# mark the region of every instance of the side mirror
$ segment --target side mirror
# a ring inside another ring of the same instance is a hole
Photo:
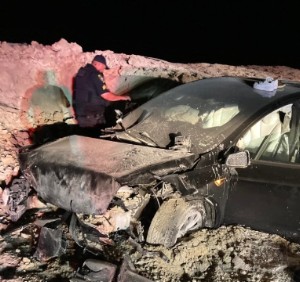
[[[250,155],[249,151],[245,150],[246,151],[243,151],[231,154],[227,157],[225,164],[229,167],[238,168],[245,168],[249,166],[250,162]]]

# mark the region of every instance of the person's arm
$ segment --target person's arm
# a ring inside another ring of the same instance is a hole
[[[127,95],[117,95],[111,92],[106,92],[100,95],[103,99],[104,99],[108,101],[119,101],[124,100],[131,101],[131,97]]]
[[[131,100],[130,96],[126,95],[117,95],[109,91],[109,88],[108,90],[104,81],[100,79],[98,75],[97,75],[93,77],[94,83],[96,87],[98,93],[102,93],[97,95],[101,96],[100,97],[109,102],[126,100],[131,101]],[[103,91],[107,91],[105,92],[103,94]]]

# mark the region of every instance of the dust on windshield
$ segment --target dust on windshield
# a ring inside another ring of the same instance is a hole
[[[167,148],[171,146],[175,136],[190,136],[193,145],[203,147],[204,142],[208,146],[221,131],[223,127],[231,121],[239,112],[239,108],[237,104],[221,101],[214,98],[206,98],[196,93],[185,93],[171,90],[149,101],[131,113],[123,119],[123,124],[126,129],[127,133],[140,138],[145,134],[160,147]]]

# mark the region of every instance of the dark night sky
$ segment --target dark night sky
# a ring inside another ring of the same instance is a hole
[[[75,42],[81,46],[84,51],[109,50],[118,53],[133,54],[157,58],[173,62],[192,63],[202,62],[241,65],[255,64],[260,65],[283,65],[300,68],[300,11],[295,3],[288,0],[282,1],[226,1],[182,0],[178,1],[112,0],[102,1],[98,0],[72,1],[35,1],[30,2],[10,0],[2,0],[0,10],[0,41],[20,43],[29,43],[33,40],[46,45],[52,44],[63,38],[70,42]]]

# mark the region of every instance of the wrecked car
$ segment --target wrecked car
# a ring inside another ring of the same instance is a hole
[[[124,117],[119,117],[115,126],[104,130],[98,139],[75,135],[65,137],[33,149],[25,150],[20,154],[21,169],[25,177],[43,200],[75,214],[78,220],[97,229],[104,243],[112,239],[112,235],[125,230],[139,242],[146,242],[150,244],[160,244],[171,247],[192,231],[204,228],[216,228],[221,225],[238,224],[262,231],[278,234],[299,242],[300,224],[298,219],[300,194],[300,157],[299,153],[300,117],[300,84],[285,82],[272,91],[256,89],[252,86],[259,80],[233,77],[220,77],[200,80],[178,86],[163,93],[143,104]]]

